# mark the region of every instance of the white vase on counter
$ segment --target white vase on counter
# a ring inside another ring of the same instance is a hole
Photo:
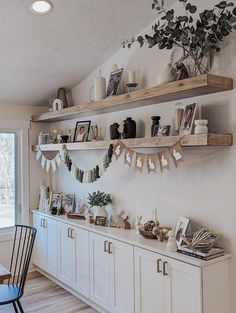
[[[93,206],[93,213],[95,217],[98,216],[104,217],[108,217],[108,213],[105,207],[104,206],[102,207],[97,206]]]

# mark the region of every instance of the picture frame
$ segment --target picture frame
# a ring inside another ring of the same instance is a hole
[[[64,213],[72,213],[74,212],[75,196],[74,194],[63,194],[62,197],[62,203],[61,207]]]
[[[88,141],[89,133],[90,131],[91,121],[80,121],[76,123],[76,126],[74,134],[73,142],[84,142]]]
[[[187,135],[192,133],[195,117],[197,109],[197,102],[194,102],[194,103],[186,105],[184,109],[183,118],[182,116],[181,124],[180,128],[179,135]]]
[[[62,203],[62,193],[56,192],[51,192],[50,197],[50,201],[49,208],[50,206],[50,210],[51,212],[52,208],[57,208],[58,213],[60,212]]]
[[[188,218],[184,217],[180,217],[176,227],[175,229],[175,233],[176,241],[179,248],[182,244],[183,243],[183,239],[180,237],[183,235],[185,235],[189,225],[190,221]]]
[[[123,72],[123,68],[122,68],[112,72],[111,72],[108,84],[107,91],[107,97],[112,96],[113,96],[117,95],[118,91],[121,81]]]
[[[157,136],[163,137],[168,136],[170,135],[171,127],[170,125],[162,125],[164,126],[159,126],[157,134]]]
[[[107,218],[108,217],[100,216],[96,216],[95,219],[94,224],[98,226],[106,226]]]

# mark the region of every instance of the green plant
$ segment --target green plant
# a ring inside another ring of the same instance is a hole
[[[91,195],[89,192],[88,201],[89,205],[93,206],[97,206],[102,207],[107,205],[108,204],[112,203],[112,199],[110,194],[107,194],[103,192],[97,191],[98,192],[93,192]]]
[[[165,0],[153,0],[152,9],[156,11],[158,15],[158,20],[152,27],[153,35],[146,34],[143,36],[134,37],[130,40],[126,40],[122,43],[124,48],[126,47],[130,48],[134,42],[138,42],[142,48],[146,43],[151,48],[157,46],[161,49],[171,49],[175,46],[182,48],[184,52],[184,58],[190,57],[194,60],[198,72],[202,73],[208,71],[202,63],[203,59],[207,56],[210,50],[220,51],[220,45],[223,41],[224,37],[228,36],[232,31],[236,29],[235,23],[236,21],[236,8],[233,2],[222,1],[210,10],[205,10],[198,15],[198,19],[194,19],[194,16],[198,10],[197,7],[186,0],[179,0],[183,5],[185,11],[184,15],[176,16],[174,9],[167,10],[165,6]]]

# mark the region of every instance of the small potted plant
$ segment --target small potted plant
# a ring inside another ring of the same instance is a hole
[[[108,217],[108,213],[105,207],[109,204],[111,204],[112,203],[112,199],[110,194],[106,194],[105,192],[97,191],[98,192],[93,192],[91,195],[89,192],[88,200],[88,204],[92,206],[93,207],[93,211],[95,216],[101,216]]]

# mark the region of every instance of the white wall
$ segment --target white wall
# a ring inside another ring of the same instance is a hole
[[[236,151],[234,147],[218,148],[185,149],[185,163],[176,170],[173,165],[169,172],[148,175],[146,171],[140,174],[124,166],[122,157],[118,162],[114,161],[104,177],[100,181],[90,185],[81,184],[75,181],[65,167],[59,170],[57,176],[57,189],[66,192],[74,192],[78,198],[86,199],[88,192],[100,190],[111,192],[115,200],[114,207],[118,210],[124,209],[128,211],[132,221],[137,214],[142,214],[145,220],[151,217],[153,208],[158,209],[158,217],[163,225],[175,225],[180,215],[187,216],[196,222],[206,226],[221,234],[223,245],[233,255],[230,264],[231,308],[231,313],[235,313],[236,299],[234,295],[236,288],[236,231],[235,222],[236,218],[235,203]],[[127,70],[134,70],[138,72],[142,87],[155,85],[156,77],[169,61],[170,52],[160,51],[156,48],[151,49],[145,48],[141,50],[137,47],[130,50],[120,50],[104,64],[100,66],[103,74],[108,79],[112,64],[116,63]],[[185,100],[182,102],[187,103],[197,100],[202,107],[203,117],[209,118],[210,131],[227,132],[235,132],[236,126],[236,109],[235,105],[236,91],[233,91]],[[140,135],[150,136],[151,115],[161,115],[163,124],[173,123],[175,101],[141,108],[96,116],[89,118],[98,126],[106,128],[106,136],[109,137],[109,125],[115,122],[121,122],[125,117],[132,116],[137,122]],[[232,35],[226,42],[224,49],[220,54],[220,74],[236,78],[236,35]],[[81,104],[89,100],[89,91],[95,77],[98,73],[98,69],[77,85],[72,91],[75,104]],[[88,169],[93,167],[104,154],[104,151],[71,152],[71,154],[81,168]],[[76,120],[67,122],[53,124],[52,128],[64,128],[75,125]],[[217,1],[198,1],[198,6],[204,9]],[[145,132],[143,132],[143,124],[145,124]]]

